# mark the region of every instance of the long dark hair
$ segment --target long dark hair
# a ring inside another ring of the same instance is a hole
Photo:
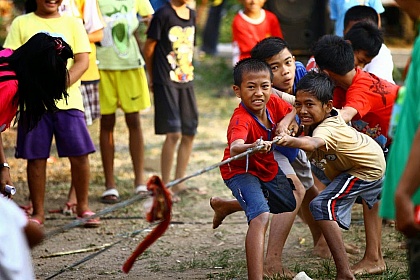
[[[18,81],[18,90],[15,99],[18,104],[20,112],[25,111],[25,114],[21,114],[21,123],[29,130],[35,127],[45,112],[58,110],[56,104],[57,100],[66,99],[68,95],[66,91],[69,83],[69,74],[66,67],[68,58],[73,58],[73,52],[70,46],[60,37],[53,37],[45,33],[38,33],[33,36],[24,44],[15,50],[11,56],[7,57],[0,57],[0,64],[7,64],[10,69],[16,73],[16,77]]]

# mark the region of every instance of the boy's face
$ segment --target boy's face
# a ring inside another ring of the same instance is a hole
[[[301,121],[301,124],[305,126],[312,126],[317,125],[323,121],[330,113],[332,109],[332,99],[326,104],[322,104],[322,102],[316,98],[313,94],[305,91],[298,90],[296,93],[295,107],[298,115]]]
[[[245,14],[249,13],[250,12],[259,12],[264,5],[266,1],[267,0],[240,0],[240,1],[242,4],[243,5]]]
[[[295,62],[295,58],[287,48],[282,50],[282,51],[266,60],[266,61],[270,66],[274,75],[273,80],[273,86],[281,91],[286,92],[292,94],[295,76],[296,66]]]
[[[257,72],[252,72],[244,73],[241,85],[239,86],[234,85],[233,88],[236,96],[241,99],[245,106],[250,110],[256,115],[258,115],[264,111],[271,94],[271,86],[270,73],[267,71],[261,71]]]
[[[366,50],[356,50],[358,51],[354,51],[354,61],[355,67],[359,67],[363,69],[365,66],[367,64],[371,62],[373,58],[368,56]]]

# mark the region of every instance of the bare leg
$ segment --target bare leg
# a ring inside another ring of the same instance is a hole
[[[177,157],[177,163],[175,173],[175,179],[177,179],[185,177],[185,175],[189,160],[192,152],[194,136],[192,135],[182,135],[180,144],[178,148]],[[176,193],[186,188],[183,184],[182,182],[181,184],[175,185],[173,188],[173,192]]]
[[[366,274],[380,274],[386,270],[386,266],[383,257],[381,249],[381,242],[382,220],[378,215],[379,203],[375,204],[371,210],[363,200],[363,211],[365,230],[366,247],[364,256],[361,261],[352,266],[352,270],[355,275]]]
[[[75,187],[76,194],[77,198],[77,210],[78,216],[82,216],[83,212],[90,211],[88,204],[88,194],[90,178],[90,168],[88,155],[82,155],[84,156],[73,157],[69,157],[70,162],[71,166],[71,177],[72,183]]]
[[[215,229],[221,224],[225,217],[235,212],[242,211],[243,211],[239,203],[236,199],[227,200],[217,197],[212,197],[210,200],[210,205],[214,211],[213,224],[213,229]]]
[[[273,215],[271,223],[268,241],[266,257],[264,264],[264,275],[271,277],[276,274],[279,274],[285,277],[292,278],[296,275],[288,269],[283,267],[282,260],[282,252],[295,218],[300,207],[305,193],[304,187],[296,175],[290,174],[286,176],[292,180],[296,189],[294,193],[296,201],[296,207],[294,211]]]
[[[341,231],[338,225],[335,221],[325,220],[316,221],[320,227],[329,246],[331,252],[333,256],[337,272],[336,279],[355,279],[350,268],[348,259],[347,255],[343,241]]]
[[[46,165],[47,159],[37,159],[35,160],[27,160],[27,177],[29,190],[33,208],[32,218],[39,220],[43,224],[45,219],[44,204],[45,195],[46,173]]]
[[[141,127],[140,117],[138,112],[136,113],[125,114],[126,123],[129,131],[129,144],[131,159],[132,159],[133,169],[135,177],[134,181],[135,187],[144,184],[144,141],[142,132]]]
[[[105,179],[105,185],[106,189],[111,189],[116,187],[114,176],[114,142],[113,131],[115,124],[115,114],[108,115],[102,115],[100,121],[100,145],[101,155],[104,173]]]
[[[170,178],[172,166],[173,163],[176,146],[182,134],[178,133],[168,133],[164,142],[162,147],[161,160],[161,166],[162,180],[166,185],[170,180]]]
[[[320,193],[315,185],[306,191],[301,207],[301,213],[303,217],[303,220],[307,223],[312,235],[313,239],[314,248],[313,249],[313,254],[319,257],[324,258],[331,258],[331,253],[324,237],[322,233],[321,229],[314,219],[311,213],[309,207],[309,203]]]
[[[264,250],[265,234],[268,226],[269,218],[269,213],[263,213],[258,216],[252,220],[250,222],[246,238],[246,255],[248,271],[248,280],[263,280],[263,268]]]

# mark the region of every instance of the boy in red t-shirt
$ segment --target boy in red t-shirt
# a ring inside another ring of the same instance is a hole
[[[233,161],[220,167],[221,175],[224,181],[240,204],[246,214],[249,226],[246,238],[246,254],[248,273],[248,279],[263,279],[263,268],[265,236],[269,221],[270,213],[277,214],[285,212],[292,212],[296,207],[296,202],[293,192],[294,187],[290,184],[286,177],[279,167],[271,150],[271,141],[276,134],[288,132],[289,123],[295,119],[295,109],[290,105],[272,93],[271,87],[273,76],[269,65],[263,61],[251,58],[247,58],[238,62],[234,68],[234,84],[233,89],[237,97],[241,99],[239,106],[235,109],[230,121],[227,132],[228,145],[225,150],[223,160],[242,153],[257,146],[263,146],[258,152],[244,158]]]
[[[340,37],[335,35],[325,35],[318,40],[313,49],[313,54],[320,70],[328,74],[335,83],[336,87],[334,91],[333,100],[333,106],[338,109],[345,122],[350,123],[357,130],[368,135],[378,143],[386,154],[391,141],[388,136],[389,124],[393,106],[398,92],[399,86],[377,77],[354,66],[354,56],[351,44]],[[382,256],[381,245],[381,236],[382,222],[378,215],[378,204],[375,204],[373,208],[369,209],[365,201],[363,201],[363,210],[365,223],[366,245],[365,254],[362,260],[352,266],[352,270],[355,275],[366,273],[372,274],[376,273],[380,273],[386,270],[386,266]],[[323,179],[323,175],[315,169],[315,174],[318,179]],[[328,181],[323,182],[328,184]]]
[[[250,57],[251,50],[257,43],[265,38],[273,36],[283,38],[281,27],[276,15],[262,8],[265,3],[265,0],[242,0],[240,1],[243,6],[243,10],[240,10],[234,18],[232,24],[233,48],[233,64],[244,58]]]

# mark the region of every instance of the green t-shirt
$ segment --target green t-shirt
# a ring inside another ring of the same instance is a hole
[[[380,215],[385,218],[391,219],[395,219],[395,192],[408,159],[416,132],[420,123],[420,97],[418,90],[420,87],[420,37],[417,37],[412,52],[412,60],[409,67],[409,71],[405,82],[406,90],[405,98],[402,107],[392,144],[391,145],[387,160],[387,167],[385,175],[385,180],[382,195],[382,200],[380,208]],[[413,201],[415,205],[420,205],[420,191],[417,191],[413,197]]]

